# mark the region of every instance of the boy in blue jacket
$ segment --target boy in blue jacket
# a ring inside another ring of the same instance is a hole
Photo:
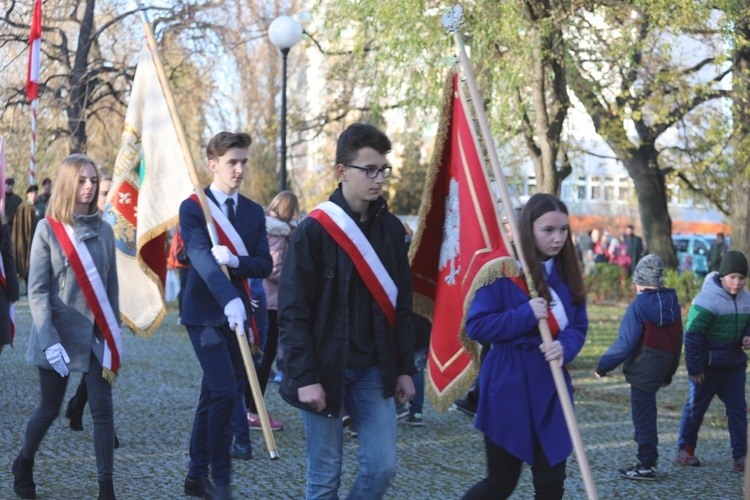
[[[616,341],[601,358],[594,375],[601,378],[624,362],[623,370],[626,380],[631,386],[631,408],[634,427],[634,439],[638,445],[637,464],[619,471],[620,475],[627,479],[651,481],[656,480],[655,467],[658,457],[657,415],[656,394],[659,389],[670,384],[679,364],[683,333],[681,310],[675,289],[663,288],[664,278],[664,265],[657,255],[647,255],[636,266],[632,280],[637,290],[637,296],[627,309],[621,323]]]

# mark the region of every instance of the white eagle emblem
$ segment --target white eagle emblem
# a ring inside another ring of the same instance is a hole
[[[457,275],[460,274],[460,266],[456,266],[456,260],[460,253],[460,243],[459,239],[460,231],[459,188],[458,182],[455,178],[451,178],[448,197],[446,199],[445,215],[443,233],[443,238],[439,260],[440,270],[450,266],[450,270],[448,274],[445,278],[446,283],[450,286],[455,285]]]
[[[442,26],[450,33],[456,32],[462,23],[463,9],[460,4],[452,8],[446,8],[446,12],[442,15]]]

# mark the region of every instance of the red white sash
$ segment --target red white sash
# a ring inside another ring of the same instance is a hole
[[[209,198],[207,198],[210,213],[215,223],[220,244],[228,247],[233,254],[240,256],[249,256],[247,249],[241,237],[218,205]],[[251,313],[250,318],[250,332],[251,336],[250,343],[260,347],[260,339],[257,333],[257,327],[254,318]],[[252,299],[250,279],[243,279],[242,284],[252,309]],[[192,194],[189,198],[200,205],[200,202],[196,194]]]
[[[47,217],[49,223],[74,272],[77,282],[94,316],[96,325],[104,338],[103,372],[102,376],[113,385],[121,363],[122,343],[122,332],[117,318],[109,301],[103,282],[94,262],[84,242],[78,240],[72,227]]]
[[[0,285],[8,294],[9,290],[6,279],[6,274],[3,260],[1,255],[0,258]],[[14,313],[14,304],[10,302],[9,307],[10,326],[11,342],[11,347],[15,332]]]
[[[383,311],[391,327],[395,327],[395,315],[398,290],[393,280],[386,270],[372,246],[355,221],[338,205],[330,201],[322,203],[310,212],[309,216],[318,221],[334,240],[347,254],[352,260],[360,276],[370,292]]]
[[[553,339],[563,330],[568,327],[569,321],[563,305],[557,293],[549,284],[548,287],[552,300],[547,319]],[[510,278],[520,288],[525,291],[526,295],[530,293],[527,284],[523,275]]]

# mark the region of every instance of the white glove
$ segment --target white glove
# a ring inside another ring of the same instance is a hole
[[[236,324],[240,326],[240,331],[244,336],[244,322],[246,318],[246,313],[244,305],[240,298],[234,298],[224,308],[224,314],[226,315],[230,330],[231,328],[234,332]]]
[[[237,268],[239,265],[239,258],[230,251],[228,247],[221,245],[217,245],[212,247],[211,251],[216,261],[220,265],[226,265],[232,268]]]
[[[70,363],[70,359],[62,344],[58,342],[48,347],[44,352],[48,361],[52,367],[62,378],[69,374],[69,369],[66,363]]]

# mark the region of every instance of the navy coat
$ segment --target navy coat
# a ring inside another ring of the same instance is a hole
[[[181,204],[179,214],[181,233],[190,262],[181,311],[181,321],[183,325],[218,327],[225,325],[227,321],[224,311],[226,304],[237,297],[241,298],[246,305],[248,319],[251,314],[242,282],[246,278],[265,278],[270,274],[272,266],[265,226],[265,216],[263,208],[258,204],[240,195],[238,201],[235,226],[248,251],[249,256],[239,256],[239,267],[229,269],[231,281],[224,274],[211,253],[212,246],[201,207],[193,199],[187,199]],[[217,203],[213,195],[207,187],[205,191],[209,203]]]

